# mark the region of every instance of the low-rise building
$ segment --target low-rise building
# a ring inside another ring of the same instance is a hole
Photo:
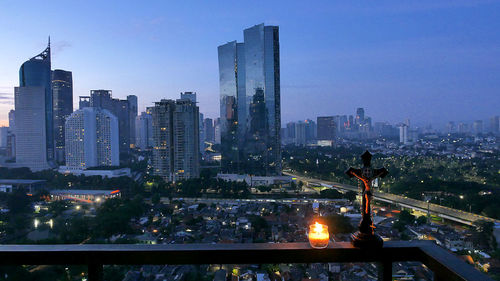
[[[245,181],[248,185],[252,187],[257,186],[282,185],[289,185],[295,181],[291,176],[254,176],[250,175],[228,174],[221,174],[221,173],[217,175],[217,178],[226,181],[230,181],[241,182]]]
[[[68,189],[62,190],[54,190],[50,191],[51,200],[69,200],[87,203],[94,203],[94,202],[98,203],[111,198],[121,197],[121,190],[84,190]]]
[[[0,192],[5,192],[9,193],[12,192],[16,189],[21,189],[19,188],[25,189],[28,194],[31,194],[37,191],[45,188],[46,184],[46,180],[35,180],[15,179],[0,179]]]

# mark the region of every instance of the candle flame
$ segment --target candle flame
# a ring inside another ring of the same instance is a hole
[[[314,231],[317,232],[322,232],[323,230],[323,225],[317,222],[315,222]]]

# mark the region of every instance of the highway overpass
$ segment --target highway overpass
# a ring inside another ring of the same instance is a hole
[[[429,212],[432,214],[440,217],[446,219],[464,224],[471,225],[475,221],[480,220],[489,221],[495,223],[500,223],[500,221],[487,217],[439,205],[394,194],[381,192],[376,190],[373,195],[375,200],[392,204],[402,207],[420,211],[423,212]],[[290,173],[284,171],[284,174],[291,176],[304,183],[336,189],[340,191],[351,191],[358,192],[358,187],[350,185],[310,178],[305,177]]]

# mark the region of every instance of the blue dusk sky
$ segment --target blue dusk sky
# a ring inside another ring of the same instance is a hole
[[[243,41],[243,30],[256,24],[279,25],[280,29],[282,123],[323,115],[354,114],[356,107],[364,107],[367,115],[378,121],[400,122],[409,117],[413,124],[442,124],[448,121],[484,119],[500,114],[500,2],[479,0],[429,1],[160,1],[43,1],[1,0],[0,5],[0,120],[4,125],[9,110],[13,107],[13,88],[18,85],[18,71],[21,63],[44,50],[49,34],[52,40],[52,68],[73,71],[75,110],[79,96],[89,94],[90,89],[111,89],[115,97],[122,98],[130,94],[138,95],[140,110],[163,98],[177,98],[182,90],[198,92],[200,111],[209,117],[217,117],[219,113],[219,96],[217,46],[233,40]]]

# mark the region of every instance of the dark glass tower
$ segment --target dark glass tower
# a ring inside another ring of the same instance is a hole
[[[218,47],[221,100],[221,127],[222,167],[223,172],[236,173],[245,173],[257,175],[281,175],[281,145],[280,82],[279,37],[279,28],[275,26],[267,26],[260,24],[244,30],[244,43],[231,42]]]
[[[52,166],[54,165],[54,134],[53,111],[52,85],[51,72],[51,62],[50,39],[47,48],[41,53],[22,64],[19,71],[20,82],[19,87],[43,87],[45,96],[45,115],[46,119],[45,126],[47,163]]]
[[[242,94],[239,90],[238,79],[242,79],[240,71],[243,68],[238,68],[238,64],[242,63],[237,59],[243,55],[238,56],[237,47],[239,44],[233,41],[218,47],[219,72],[220,88],[220,121],[221,143],[221,154],[222,156],[221,165],[223,173],[239,173],[239,149],[238,114],[241,114],[238,108],[237,98],[244,97],[244,85]]]
[[[248,165],[249,169],[245,169],[246,173],[260,175],[281,175],[281,142],[280,83],[279,35],[279,28],[276,26],[267,26],[260,24],[244,30],[245,60],[245,78],[246,104],[245,108],[248,113],[245,120],[239,120],[239,124],[245,126],[246,134],[242,160]],[[266,144],[254,146],[255,142],[253,127],[255,123],[254,117],[249,113],[256,108],[252,108],[258,100],[260,106],[265,107],[265,112],[259,109],[259,118],[265,118],[265,127],[259,127],[267,133],[258,135],[263,139],[257,141]],[[262,167],[259,169],[253,169],[253,167]]]
[[[55,159],[60,164],[64,164],[65,146],[65,123],[66,119],[73,111],[73,91],[72,72],[63,70],[55,69],[57,70],[52,71],[52,85],[53,107],[55,150]]]

